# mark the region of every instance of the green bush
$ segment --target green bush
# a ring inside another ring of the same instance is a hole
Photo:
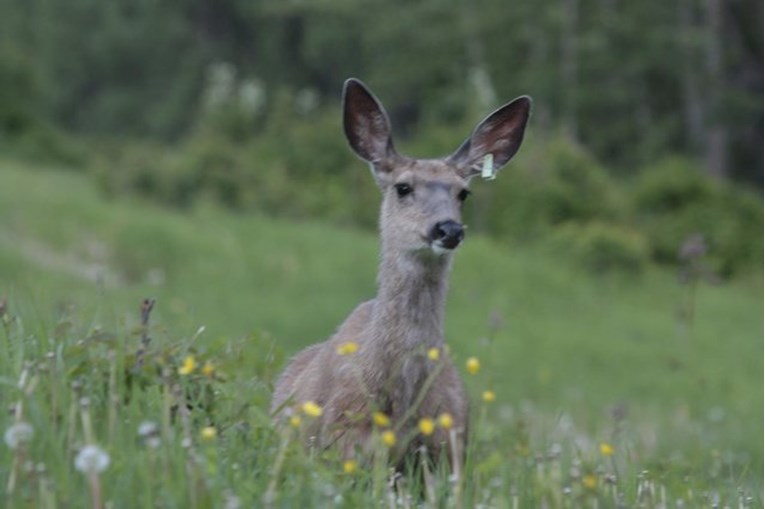
[[[760,263],[762,256],[763,205],[761,199],[746,190],[738,188],[726,182],[715,181],[702,174],[701,169],[684,159],[670,158],[644,169],[636,180],[631,198],[635,210],[637,223],[647,236],[652,256],[662,263],[676,263],[679,248],[690,235],[701,234],[709,248],[707,261],[715,271],[722,275],[731,275],[740,270]]]
[[[99,151],[91,163],[91,171],[95,176],[102,190],[109,196],[120,196],[128,194],[136,194],[165,203],[169,201],[164,194],[166,187],[176,184],[167,182],[169,151],[158,145],[146,143],[123,143],[106,140],[99,143]]]
[[[674,264],[684,239],[700,233],[708,246],[707,263],[720,275],[731,275],[762,260],[762,199],[728,183],[708,179],[690,161],[672,157],[644,169],[633,182],[618,183],[580,147],[562,138],[540,143],[531,138],[517,159],[489,183],[477,177],[472,187],[475,194],[466,204],[465,219],[473,230],[501,239],[526,240],[544,239],[551,235],[576,247],[579,256],[595,271],[615,269],[640,270],[645,252],[658,262]],[[136,193],[172,206],[186,207],[204,198],[238,210],[253,210],[291,219],[322,218],[338,224],[375,229],[380,195],[365,165],[353,156],[343,140],[342,129],[334,112],[317,110],[303,115],[279,109],[279,128],[266,129],[246,143],[234,143],[229,136],[211,129],[200,130],[175,148],[149,144],[104,144],[96,170],[104,189],[113,194]],[[446,135],[437,136],[424,145],[450,146]]]
[[[612,215],[617,211],[616,189],[607,172],[586,152],[581,147],[562,139],[552,141],[546,152],[549,177],[549,187],[545,196],[549,201],[549,218],[553,225],[572,220],[583,220]]]
[[[563,137],[543,144],[527,143],[518,158],[500,173],[495,181],[485,183],[477,182],[475,186],[475,204],[469,209],[468,219],[480,229],[494,235],[524,239],[543,236],[554,226],[573,221],[585,222],[597,219],[612,220],[625,216],[619,189],[604,169],[581,148]]]
[[[57,163],[72,168],[82,167],[86,159],[85,151],[80,141],[54,128],[49,119],[43,114],[44,108],[43,92],[45,85],[35,64],[24,49],[12,43],[4,45],[0,44],[0,152],[36,162]]]
[[[586,223],[578,223],[570,222],[555,228],[548,242],[551,247],[564,256],[569,256],[576,262],[581,264],[593,273],[603,273],[613,271],[635,274],[640,273],[645,267],[650,259],[647,241],[640,233],[623,227],[598,221]]]
[[[212,129],[201,129],[181,144],[171,147],[144,143],[100,144],[101,152],[92,167],[103,189],[110,195],[138,194],[171,206],[186,207],[203,198],[237,210],[257,210],[268,214],[296,219],[325,217],[335,223],[374,228],[377,221],[379,193],[366,166],[354,157],[344,142],[342,130],[337,120],[325,115],[313,115],[293,124],[299,126],[286,131],[271,131],[260,134],[247,143],[234,143],[226,133],[219,133]]]
[[[669,157],[641,170],[633,188],[632,199],[638,211],[657,213],[673,212],[695,204],[701,204],[709,202],[715,196],[717,184],[704,176],[699,167],[689,160],[678,157]]]
[[[172,206],[187,207],[203,196],[229,207],[238,208],[251,204],[252,200],[248,194],[252,189],[252,177],[248,171],[242,149],[220,136],[194,136],[181,145],[174,147],[167,147],[146,143],[134,143],[103,147],[92,167],[103,189],[110,195],[135,194]]]
[[[174,156],[168,169],[168,178],[175,183],[175,189],[169,188],[165,191],[171,202],[181,204],[191,202],[201,194],[228,207],[235,208],[245,207],[251,200],[249,193],[252,187],[252,175],[248,173],[246,163],[240,148],[221,137],[213,136],[195,136],[187,141]]]
[[[11,138],[17,137],[37,127],[40,122],[40,106],[41,82],[38,71],[25,55],[23,50],[18,47],[5,45],[0,48],[0,139],[7,136]]]

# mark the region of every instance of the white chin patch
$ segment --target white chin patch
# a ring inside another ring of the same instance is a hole
[[[433,253],[439,256],[441,256],[452,251],[435,243],[432,243],[430,247]]]

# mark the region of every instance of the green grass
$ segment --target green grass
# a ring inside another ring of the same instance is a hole
[[[226,500],[240,499],[243,507],[259,506],[271,485],[276,506],[370,506],[391,496],[382,464],[346,476],[337,459],[302,450],[296,435],[274,431],[267,414],[272,380],[287,357],[306,345],[326,338],[358,302],[373,296],[378,242],[373,234],[339,229],[319,222],[302,224],[228,213],[205,204],[186,212],[162,209],[133,199],[106,201],[84,176],[0,161],[0,294],[9,300],[0,339],[0,403],[5,408],[23,403],[20,419],[34,426],[34,438],[22,449],[0,448],[0,483],[15,472],[14,490],[4,500],[9,507],[83,507],[90,503],[92,485],[73,465],[77,450],[93,440],[107,449],[112,463],[98,479],[104,499],[122,507],[223,507]],[[464,506],[536,507],[614,506],[620,496],[628,506],[684,503],[686,507],[747,503],[762,504],[762,274],[715,286],[703,283],[697,288],[692,325],[678,314],[689,293],[671,271],[652,268],[639,277],[614,274],[593,278],[561,254],[527,245],[499,245],[486,238],[471,237],[456,257],[447,312],[447,340],[460,366],[472,354],[482,361],[481,373],[467,377],[474,408],[474,434],[462,486]],[[151,318],[151,343],[144,368],[129,377],[139,341],[139,303],[150,295],[158,300]],[[179,376],[176,370],[188,353],[215,364],[216,376]],[[152,450],[136,435],[140,422],[157,422],[162,445]],[[443,472],[433,481],[438,496],[449,497],[454,489]],[[170,409],[186,396],[195,406],[170,420]],[[211,424],[219,431],[215,440],[201,440],[200,429]],[[497,401],[487,406],[479,397],[485,388],[496,391]],[[18,417],[3,412],[0,428],[8,429]],[[598,452],[601,441],[615,446],[613,457]],[[91,433],[82,422],[93,421]],[[273,465],[283,455],[281,469]]]

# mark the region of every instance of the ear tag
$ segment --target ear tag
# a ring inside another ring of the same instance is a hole
[[[481,174],[482,177],[487,180],[491,180],[495,179],[495,174],[493,160],[493,154],[489,153],[484,156],[482,169]]]

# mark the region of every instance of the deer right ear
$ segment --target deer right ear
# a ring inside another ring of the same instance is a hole
[[[488,165],[492,174],[506,164],[516,153],[522,142],[526,125],[530,115],[532,99],[527,96],[522,96],[498,109],[477,125],[472,134],[455,153],[450,156],[447,160],[456,166],[459,174],[464,178],[469,178],[480,173],[484,164]]]
[[[345,82],[343,94],[343,118],[345,135],[352,149],[359,157],[372,164],[379,170],[380,168],[377,164],[395,154],[390,132],[391,132],[389,119],[382,105],[361,81],[351,77]]]

